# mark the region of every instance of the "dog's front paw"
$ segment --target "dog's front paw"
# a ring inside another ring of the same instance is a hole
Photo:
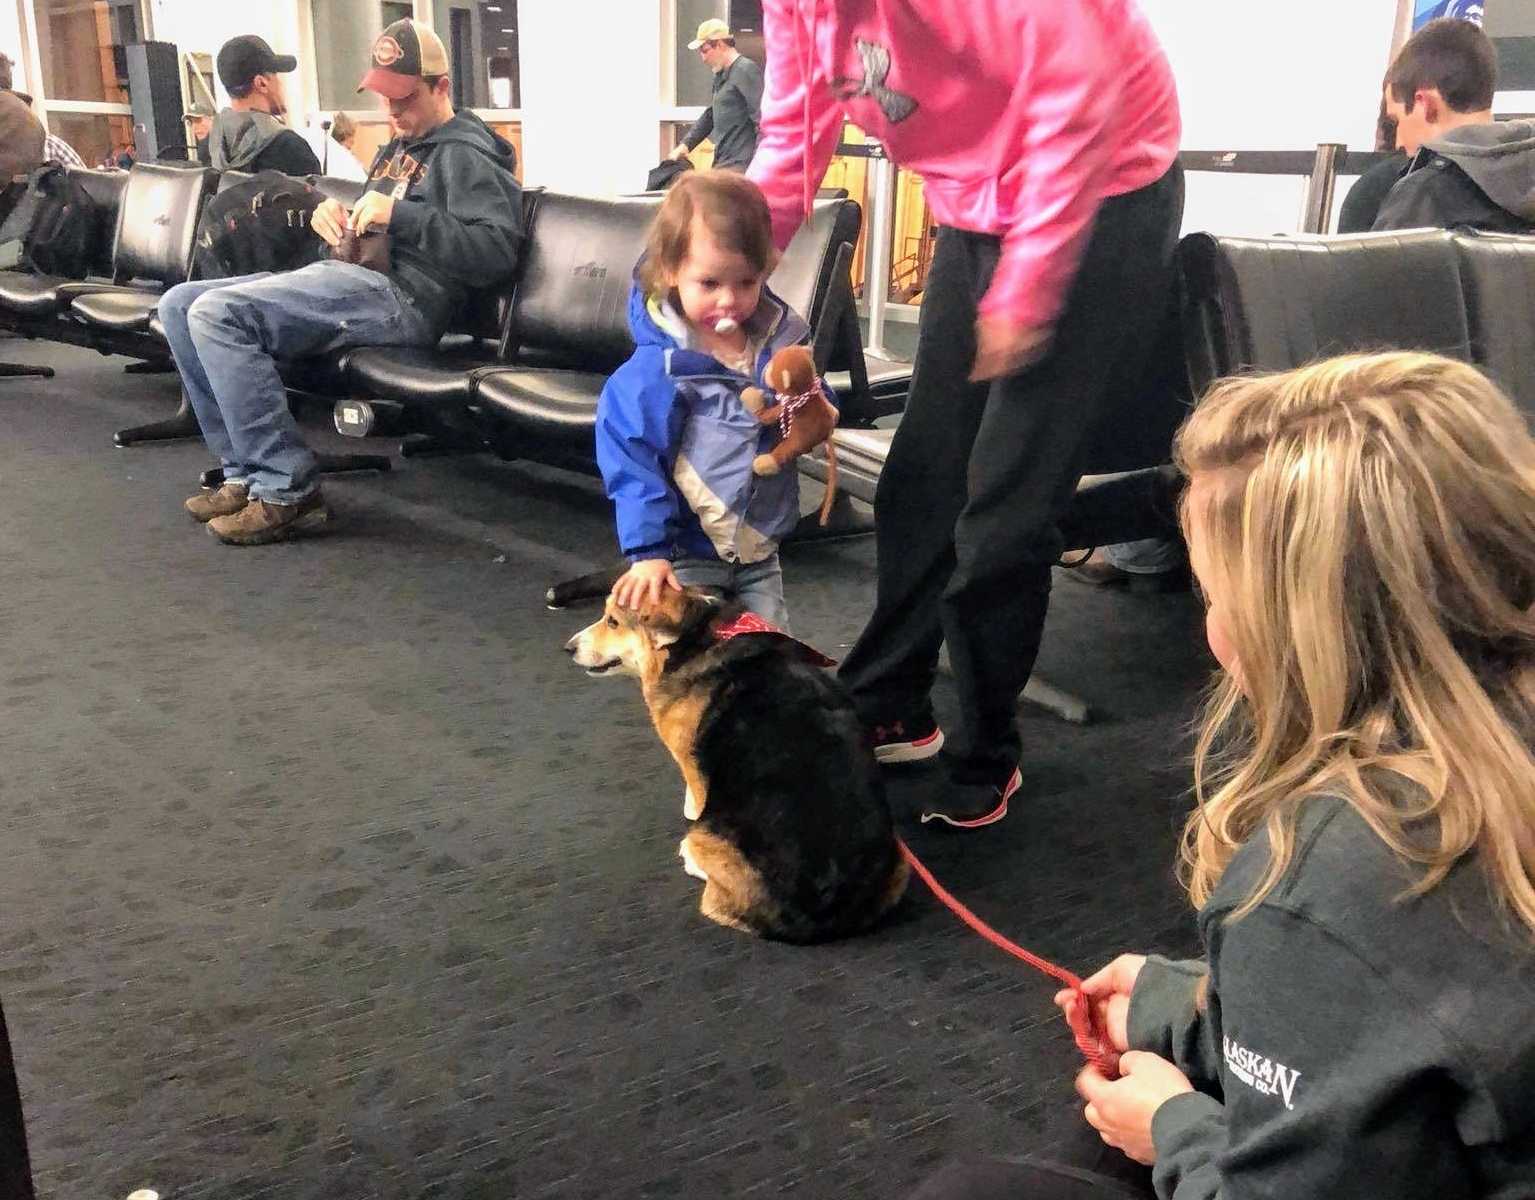
[[[707,882],[708,876],[693,858],[688,843],[686,836],[679,845],[679,857],[683,860],[685,873],[690,876]]]
[[[683,810],[685,819],[692,821],[696,820],[701,816],[702,806],[689,785],[685,791]]]

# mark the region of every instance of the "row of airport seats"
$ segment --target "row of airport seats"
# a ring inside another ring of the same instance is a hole
[[[474,295],[438,347],[432,349],[360,348],[281,366],[291,390],[342,399],[336,419],[342,432],[366,434],[381,423],[428,433],[430,442],[590,465],[592,423],[601,382],[632,350],[625,317],[628,285],[660,196],[600,200],[529,189],[524,194],[526,239],[517,275],[497,291]],[[92,279],[74,281],[21,272],[0,272],[0,326],[22,335],[69,342],[163,366],[169,355],[154,310],[162,290],[190,276],[199,213],[215,191],[249,177],[158,165],[138,165],[130,172],[77,171],[111,224],[111,237],[102,236]],[[879,414],[860,376],[863,360],[848,270],[860,218],[857,204],[843,197],[817,201],[812,218],[784,254],[771,279],[774,289],[813,323],[821,365],[849,364],[856,390],[843,399],[849,418],[864,423]],[[195,423],[185,405],[176,418],[119,434],[120,443],[196,433]],[[356,198],[361,186],[331,179],[311,179],[320,190],[348,202]]]
[[[1535,237],[1423,230],[1394,233],[1324,236],[1231,237],[1200,233],[1184,236],[1178,248],[1178,297],[1143,395],[1114,397],[1084,460],[1085,477],[1063,525],[1067,546],[1084,547],[1154,535],[1170,527],[1177,476],[1165,465],[1170,438],[1189,401],[1217,378],[1241,372],[1288,369],[1332,354],[1393,348],[1429,350],[1477,364],[1503,387],[1535,421]],[[871,504],[893,434],[892,428],[838,430],[839,486]]]
[[[1167,533],[1173,525],[1177,480],[1168,463],[1172,434],[1197,395],[1216,377],[1248,369],[1281,369],[1344,350],[1419,347],[1477,363],[1535,412],[1535,348],[1527,334],[1535,313],[1535,238],[1434,231],[1347,236],[1246,238],[1192,233],[1178,245],[1178,281],[1156,351],[1140,386],[1110,399],[1083,455],[1086,477],[1065,519],[1066,545],[1089,546]],[[627,287],[660,197],[586,198],[530,190],[525,194],[527,238],[516,279],[497,294],[478,297],[436,349],[360,348],[283,368],[291,388],[331,398],[343,433],[421,430],[420,448],[490,449],[502,456],[594,471],[595,408],[604,379],[632,350],[626,318]],[[219,183],[205,172],[144,165],[125,176],[86,171],[91,187],[121,189],[111,253],[98,264],[103,280],[78,283],[0,272],[0,323],[22,332],[163,361],[166,352],[152,316],[156,289],[185,277],[199,208]],[[834,197],[821,201],[772,276],[774,289],[811,320],[822,367],[862,360],[848,266],[860,219],[856,203]],[[899,406],[881,407],[866,386],[842,397],[846,427],[838,431],[839,487],[871,504],[893,432],[873,423]],[[357,186],[317,180],[325,190],[349,200]],[[807,456],[801,469],[823,476],[824,463]]]

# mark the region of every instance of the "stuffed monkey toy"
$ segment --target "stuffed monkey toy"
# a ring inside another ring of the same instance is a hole
[[[743,405],[764,425],[779,423],[782,437],[771,452],[758,455],[753,462],[753,472],[760,477],[774,475],[792,464],[795,459],[825,442],[827,451],[828,475],[826,499],[821,511],[821,525],[826,523],[835,487],[836,467],[834,447],[830,440],[838,419],[838,411],[827,399],[817,379],[813,358],[809,346],[797,345],[781,349],[770,359],[764,374],[764,381],[776,395],[772,404],[761,389],[749,387],[742,394]]]

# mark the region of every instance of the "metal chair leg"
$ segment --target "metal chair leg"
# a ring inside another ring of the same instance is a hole
[[[0,378],[31,377],[52,378],[56,374],[52,367],[20,364],[0,363]]]
[[[320,472],[324,474],[335,474],[368,471],[386,472],[392,470],[392,460],[386,455],[317,453]]]
[[[1032,673],[1021,694],[1021,699],[1037,706],[1070,723],[1077,724],[1088,724],[1092,719],[1091,709],[1086,701],[1054,685]]]
[[[176,414],[167,419],[117,431],[114,435],[114,442],[119,448],[138,443],[181,439],[201,436],[201,431],[195,414],[184,391]]]

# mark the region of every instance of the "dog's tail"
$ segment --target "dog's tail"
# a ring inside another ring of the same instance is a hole
[[[546,591],[546,605],[551,609],[562,609],[580,601],[597,598],[605,598],[611,591],[618,579],[627,569],[627,563],[621,563],[572,579],[563,581],[552,586]]]

